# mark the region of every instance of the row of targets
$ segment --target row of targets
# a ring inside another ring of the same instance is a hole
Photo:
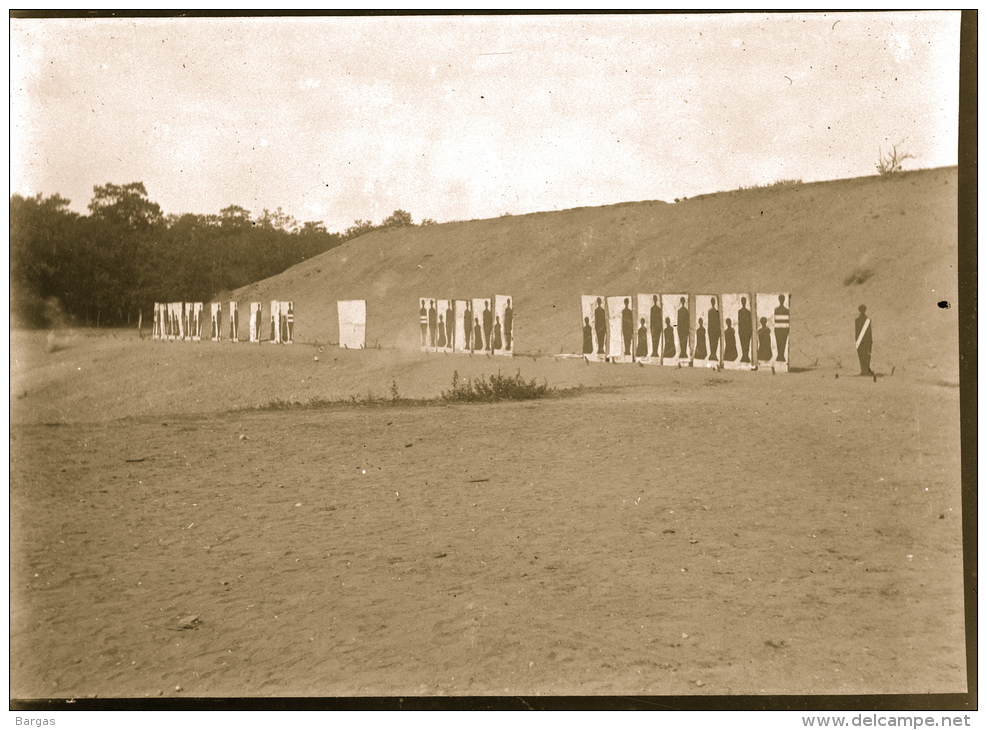
[[[269,307],[264,307],[262,302],[250,302],[246,338],[250,342],[292,343],[294,333],[294,316],[293,303],[289,301],[271,300]],[[174,302],[170,303],[155,303],[152,332],[152,339],[183,340],[202,340],[203,321],[203,302],[186,303]],[[227,315],[224,323],[224,305],[219,302],[210,303],[210,339],[216,342],[228,337],[233,342],[240,342],[241,328],[238,302],[227,302]]]
[[[428,352],[483,352],[491,354],[511,356],[514,351],[513,329],[515,318],[512,297],[505,295],[497,295],[492,298],[456,299],[420,299],[419,320],[420,324],[421,350]]]
[[[652,293],[620,296],[582,295],[582,355],[590,360],[683,366],[787,372],[789,366],[790,298],[787,293],[729,294],[664,294]]]
[[[192,303],[178,302],[155,303],[153,310],[152,338],[156,339],[183,340],[201,340],[201,321],[203,306],[201,302]]]

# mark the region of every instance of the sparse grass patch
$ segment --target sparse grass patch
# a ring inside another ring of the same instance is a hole
[[[431,398],[409,398],[401,396],[396,381],[392,381],[389,395],[380,395],[370,391],[365,394],[333,399],[322,397],[315,397],[305,401],[288,400],[281,398],[275,398],[262,405],[238,409],[242,411],[277,411],[322,409],[336,407],[366,406],[373,407],[442,405],[452,403],[488,403],[508,400],[517,401],[545,398],[554,395],[570,395],[583,391],[582,387],[560,391],[549,386],[547,382],[539,383],[534,379],[525,382],[519,371],[515,376],[504,376],[500,374],[460,381],[458,371],[454,371],[451,389],[443,392],[440,396]]]
[[[764,184],[756,184],[748,186],[741,186],[739,190],[747,190],[770,189],[782,187],[795,187],[803,184],[802,179],[781,179],[772,183]]]

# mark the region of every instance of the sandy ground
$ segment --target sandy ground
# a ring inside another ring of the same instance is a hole
[[[966,691],[959,472],[958,389],[949,383],[902,373],[874,381],[830,368],[773,375],[581,363],[550,358],[506,360],[328,348],[172,343],[77,335],[47,353],[43,335],[14,334],[11,365],[11,697],[59,697],[648,694],[667,695],[946,693]],[[432,395],[448,386],[453,368],[463,376],[518,370],[556,386],[606,386],[561,399],[489,405],[341,407],[291,411],[244,411],[271,401],[388,392],[394,382],[403,396]]]

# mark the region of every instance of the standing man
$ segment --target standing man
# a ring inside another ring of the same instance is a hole
[[[874,376],[870,366],[872,346],[872,331],[871,320],[866,314],[866,305],[859,305],[859,317],[855,320],[856,342],[856,346],[860,367],[860,375],[865,376]]]
[[[504,349],[508,351],[512,349],[513,320],[514,316],[511,299],[508,298],[506,307],[504,311],[503,334],[504,334]]]
[[[598,296],[596,309],[594,311],[594,328],[596,333],[597,339],[598,354],[603,355],[606,353],[605,347],[607,327],[607,321],[606,312],[602,305],[602,300]]]

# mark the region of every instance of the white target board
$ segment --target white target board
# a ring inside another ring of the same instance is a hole
[[[274,344],[279,342],[278,322],[280,313],[280,300],[272,300],[268,309],[269,315],[269,323],[267,339],[269,343]]]
[[[637,311],[635,360],[647,364],[659,364],[661,360],[661,340],[663,328],[663,313],[660,296],[656,293],[644,294],[638,293],[637,298]]]
[[[724,369],[751,370],[754,366],[756,340],[754,338],[754,316],[752,308],[753,297],[749,294],[723,294],[721,298],[723,317],[723,365]]]
[[[756,293],[754,312],[757,323],[755,334],[758,370],[768,372],[789,372],[790,298],[789,293]]]
[[[437,300],[438,313],[437,320],[436,351],[445,352],[449,353],[453,352],[455,336],[455,318],[453,304],[452,300],[444,299]]]
[[[605,297],[595,295],[581,295],[581,311],[582,353],[585,358],[594,361],[604,361],[606,357],[608,337],[608,317]]]
[[[221,315],[222,305],[218,302],[214,302],[210,304],[211,338],[212,341],[218,341],[222,339],[222,330]]]
[[[509,356],[513,355],[514,304],[513,297],[506,295],[495,295],[494,300],[493,347],[494,354]]]
[[[607,354],[612,362],[633,362],[634,342],[634,319],[633,301],[630,295],[623,296],[612,296],[607,298],[608,320],[608,341]]]
[[[282,330],[282,342],[286,344],[292,344],[294,331],[294,310],[292,301],[283,301],[281,304],[281,317],[280,321]]]
[[[238,342],[238,329],[239,325],[238,310],[238,303],[231,301],[229,305],[230,338],[232,342]]]
[[[184,304],[184,339],[189,340],[194,339],[194,303],[188,302]]]
[[[159,303],[157,315],[158,323],[158,335],[159,339],[164,339],[167,337],[168,327],[168,307],[167,303]]]
[[[692,323],[689,303],[690,299],[688,294],[663,294],[661,299],[664,318],[663,339],[663,353],[662,364],[676,366],[689,364],[691,357],[691,329]]]
[[[427,301],[427,322],[428,326],[427,333],[427,349],[433,352],[437,351],[439,338],[438,333],[438,299],[432,298]]]
[[[197,302],[191,304],[191,329],[192,339],[195,341],[201,341],[202,318],[203,304],[202,302]]]
[[[719,368],[722,359],[723,349],[722,327],[723,323],[720,299],[717,294],[697,294],[694,298],[692,325],[692,362],[694,367]]]
[[[473,330],[473,352],[491,352],[493,324],[493,301],[488,298],[473,298],[472,303],[473,317],[474,321]]]
[[[431,300],[427,298],[419,298],[419,315],[420,337],[420,349],[427,352],[429,348],[429,325],[428,321],[429,313],[429,303]]]
[[[365,300],[346,300],[337,302],[337,307],[339,331],[339,347],[349,349],[364,349],[366,345],[366,315],[367,309]]]
[[[260,302],[250,302],[249,342],[260,342],[261,334],[261,322],[262,306]]]
[[[270,303],[270,315],[269,342],[273,344],[279,344],[281,341],[281,329],[280,325],[281,315],[281,304],[280,300],[272,300]]]

